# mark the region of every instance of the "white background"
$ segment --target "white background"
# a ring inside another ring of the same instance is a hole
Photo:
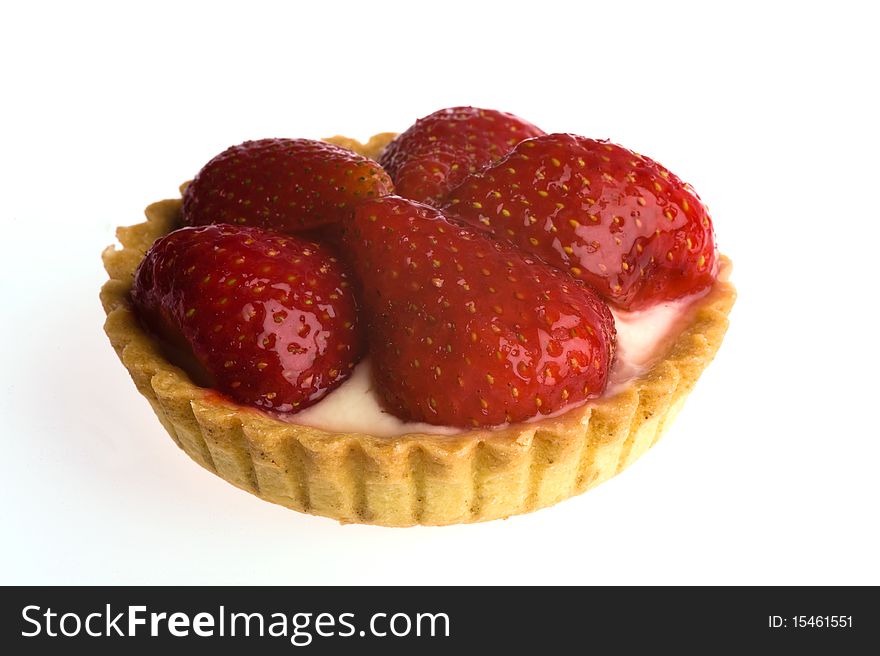
[[[708,3],[444,2],[438,3],[203,3],[107,3],[4,3],[0,20],[0,192],[0,322],[2,445],[0,583],[40,583],[767,584],[880,584],[878,512],[880,444],[877,416],[877,262],[880,191],[877,22],[860,3]],[[363,138],[379,131],[405,129],[415,118],[456,103],[512,110],[548,130],[607,137],[658,159],[693,184],[712,209],[721,250],[732,257],[740,296],[724,346],[664,441],[622,475],[582,496],[533,514],[480,525],[405,529],[341,525],[264,503],[202,470],[174,446],[132,384],[103,335],[98,290],[105,277],[99,258],[117,226],[139,222],[144,205],[175,193],[213,154],[247,138],[344,134]]]

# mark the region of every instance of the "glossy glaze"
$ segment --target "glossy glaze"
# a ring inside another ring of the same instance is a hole
[[[490,426],[550,414],[570,403],[597,396],[604,390],[614,350],[614,323],[609,309],[594,292],[558,271],[470,229],[451,224],[435,209],[392,196],[360,205],[343,240],[361,287],[361,297],[374,367],[374,383],[387,409],[405,420],[455,426]]]
[[[614,304],[625,309],[638,309],[691,294],[710,287],[717,272],[717,255],[711,221],[705,207],[693,190],[669,171],[652,160],[614,144],[568,134],[550,134],[521,142],[503,161],[470,176],[450,193],[445,211],[470,224],[485,229],[587,283]]]
[[[333,253],[317,243],[252,228],[219,225],[177,230],[155,242],[136,273],[132,297],[144,322],[180,350],[190,350],[212,381],[212,386],[239,402],[268,410],[291,413],[315,402],[346,379],[362,352],[355,303],[346,271]]]
[[[381,196],[393,192],[393,185],[389,177],[377,162],[335,145],[308,139],[264,139],[244,143],[229,148],[215,157],[204,166],[184,192],[183,219],[186,225],[201,225],[219,223],[262,227],[289,233],[296,233],[341,221],[350,216],[353,206],[362,199]]]
[[[502,158],[518,143],[524,139],[544,134],[541,129],[512,114],[495,110],[471,107],[453,107],[440,110],[420,119],[388,145],[380,158],[380,162],[394,180],[397,194],[410,199],[431,204],[440,204],[448,192],[462,181],[468,174]]]

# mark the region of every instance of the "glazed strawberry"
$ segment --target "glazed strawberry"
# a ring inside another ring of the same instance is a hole
[[[415,200],[437,205],[450,189],[457,185],[468,174],[504,157],[515,145],[524,139],[544,134],[542,130],[522,119],[506,112],[470,107],[456,107],[441,110],[421,119],[391,142],[379,159],[395,182],[397,194]]]
[[[405,419],[454,426],[490,426],[556,412],[567,405],[600,395],[605,388],[617,338],[613,318],[606,304],[586,286],[510,246],[499,243],[474,230],[448,222],[438,209],[391,196],[359,205],[343,236],[343,245],[359,280],[376,388],[387,410]]]
[[[612,143],[566,134],[551,134],[522,142],[504,160],[469,177],[450,193],[446,211],[466,222],[484,228],[589,284],[611,302],[625,309],[638,309],[705,289],[713,283],[718,263],[712,224],[706,208],[691,187],[656,162]]]
[[[346,379],[361,353],[355,302],[345,270],[332,252],[317,243],[254,228],[215,225],[179,229],[158,240],[147,253],[136,273],[131,296],[143,321],[174,346],[194,355],[212,386],[241,403],[279,412],[294,412],[313,403]]]
[[[246,142],[228,149],[208,162],[184,192],[183,218],[186,225],[201,225],[219,223],[255,226],[293,233],[341,221],[350,215],[353,205],[361,200],[385,195],[393,191],[392,181],[378,163],[341,147],[323,142],[304,139],[266,139]]]

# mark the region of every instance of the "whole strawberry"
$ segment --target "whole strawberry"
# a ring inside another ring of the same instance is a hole
[[[377,390],[389,411],[405,419],[455,426],[490,426],[553,413],[570,404],[600,395],[605,388],[616,341],[615,323],[608,307],[593,291],[562,273],[509,246],[494,241],[479,232],[448,222],[438,209],[392,196],[359,205],[343,236],[343,245],[358,276]]]
[[[233,146],[215,157],[204,166],[184,192],[183,219],[186,225],[201,225],[217,223],[256,226],[291,233],[339,222],[350,216],[353,206],[360,200],[382,196],[393,192],[393,183],[378,163],[346,149],[328,143],[305,139],[264,139]]]
[[[470,173],[502,158],[518,143],[524,139],[544,134],[542,130],[522,119],[506,112],[470,107],[456,107],[441,110],[421,119],[391,142],[380,157],[380,161],[395,182],[397,194],[414,200],[438,205],[448,192]]]
[[[653,160],[611,143],[568,134],[550,134],[522,142],[504,160],[468,177],[449,196],[445,211],[466,222],[484,228],[593,286],[604,298],[625,309],[638,309],[705,289],[711,285],[717,272],[717,257],[712,224],[706,208],[691,187]]]
[[[142,320],[171,345],[194,356],[212,386],[241,403],[279,412],[294,412],[314,403],[347,378],[362,352],[355,303],[348,276],[332,252],[315,242],[253,228],[214,225],[179,229],[154,242],[136,272],[131,296]]]

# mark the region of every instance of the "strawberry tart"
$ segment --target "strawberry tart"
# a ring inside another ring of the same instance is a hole
[[[240,488],[287,507],[348,522],[401,526],[484,521],[536,510],[582,492],[618,473],[658,441],[721,344],[736,293],[728,280],[730,262],[717,251],[710,214],[693,189],[657,162],[611,142],[565,133],[548,133],[511,114],[469,106],[435,111],[400,134],[378,134],[365,145],[351,139],[264,139],[233,146],[210,160],[176,198],[148,206],[146,222],[116,231],[121,248],[109,247],[102,256],[110,278],[101,291],[110,342],[171,437],[195,461]]]

